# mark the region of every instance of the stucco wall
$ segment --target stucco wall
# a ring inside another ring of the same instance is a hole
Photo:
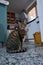
[[[28,33],[27,31],[28,39],[32,39],[33,38],[33,34],[36,32],[40,32],[40,27],[39,22],[37,25],[37,21],[39,21],[38,17],[36,20],[31,23],[27,25]]]
[[[43,41],[43,0],[37,0],[37,10],[40,22],[40,27],[41,33],[42,43]]]

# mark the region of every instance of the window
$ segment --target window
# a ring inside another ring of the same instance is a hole
[[[36,19],[36,14],[35,7],[29,12],[29,15],[32,21],[35,17]]]
[[[33,20],[34,19],[37,17],[37,6],[36,5],[38,4],[34,3],[29,9],[28,15],[29,17],[29,21]]]

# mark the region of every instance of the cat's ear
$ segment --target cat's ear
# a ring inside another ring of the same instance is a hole
[[[21,22],[18,22],[19,28],[21,28]]]

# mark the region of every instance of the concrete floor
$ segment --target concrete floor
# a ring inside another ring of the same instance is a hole
[[[34,42],[29,42],[22,45],[27,48],[27,51],[23,53],[16,53],[10,54],[6,52],[6,48],[0,48],[0,65],[43,65],[43,47],[35,47]]]

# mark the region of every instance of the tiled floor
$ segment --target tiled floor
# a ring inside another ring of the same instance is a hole
[[[0,48],[0,65],[43,65],[43,47],[35,47],[33,42],[29,43],[29,42],[23,45],[27,48],[27,51],[23,53],[16,53],[10,54],[6,52],[6,48]]]

